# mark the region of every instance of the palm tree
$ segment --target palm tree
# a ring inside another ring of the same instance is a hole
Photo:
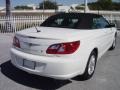
[[[11,5],[10,0],[6,0],[6,28],[5,32],[10,32],[12,24],[11,26],[11,19],[10,21],[11,13]]]
[[[11,5],[10,0],[6,0],[6,16],[11,16]]]

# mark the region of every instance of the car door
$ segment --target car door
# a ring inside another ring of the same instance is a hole
[[[110,27],[106,27],[110,24],[105,20],[106,19],[102,17],[98,17],[93,19],[93,24],[92,28],[96,29],[99,34],[98,33],[99,36],[97,38],[98,45],[99,47],[99,51],[101,54],[105,52],[110,46],[111,44],[110,45],[112,38],[111,39],[112,34],[111,36],[112,32],[112,29]]]
[[[104,36],[106,39],[106,43],[105,47],[106,49],[110,47],[113,41],[113,31],[114,31],[112,27],[111,27],[109,23],[105,18],[101,17],[100,19],[101,25],[103,27],[100,27],[104,29],[103,30],[105,34],[105,36]]]

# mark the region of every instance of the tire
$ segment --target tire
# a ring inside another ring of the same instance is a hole
[[[116,36],[113,41],[113,43],[109,50],[114,50],[116,46]]]
[[[86,68],[84,74],[82,75],[82,79],[85,80],[86,80],[90,79],[93,75],[95,71],[97,58],[97,55],[95,51],[92,51],[89,57],[88,62],[86,66]]]

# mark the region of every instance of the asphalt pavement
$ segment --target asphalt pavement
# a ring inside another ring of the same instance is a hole
[[[96,69],[95,73],[91,79],[84,81],[81,79],[77,77],[70,80],[62,81],[56,80],[35,75],[29,74],[14,67],[10,62],[10,55],[9,51],[12,44],[12,39],[14,35],[12,34],[0,34],[0,90],[120,90],[120,34],[117,35],[119,35],[117,39],[117,46],[115,50],[113,51],[108,51],[97,63]]]

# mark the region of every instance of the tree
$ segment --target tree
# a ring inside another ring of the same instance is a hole
[[[12,27],[10,18],[11,16],[11,5],[10,0],[6,0],[6,18],[7,16],[6,21],[5,25],[6,24],[5,26],[7,27],[5,31],[6,32],[10,32],[11,28]]]
[[[93,3],[88,3],[88,6],[90,10],[102,10],[102,9],[98,2],[91,2]]]
[[[107,10],[111,10],[112,8],[112,0],[98,0],[97,2],[100,8],[98,9]]]
[[[32,7],[24,6],[18,6],[14,7],[15,9],[20,10],[24,10],[25,9],[30,10],[34,9]]]
[[[75,7],[75,9],[80,10],[84,10],[85,7],[83,5],[79,5]]]
[[[113,6],[114,10],[120,10],[120,1],[119,3],[115,2],[114,1]]]
[[[88,3],[89,8],[92,10],[120,10],[120,2],[112,2],[112,0],[99,0],[96,2]]]
[[[6,0],[6,16],[11,16],[11,5],[10,0]]]
[[[56,2],[48,1],[47,0],[42,2],[39,4],[39,9],[58,9],[57,3]]]

